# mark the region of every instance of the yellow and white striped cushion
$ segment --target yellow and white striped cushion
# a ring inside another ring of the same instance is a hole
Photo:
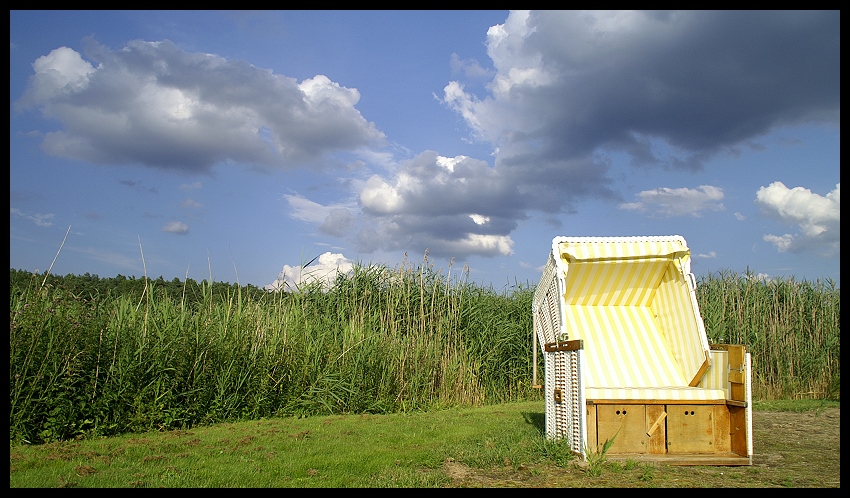
[[[627,306],[568,306],[566,310],[567,330],[571,339],[582,339],[584,343],[585,385],[614,388],[627,387],[655,388],[661,386],[688,386],[662,335],[657,330],[652,311],[649,307]]]
[[[589,387],[585,389],[586,399],[595,401],[606,400],[649,400],[672,401],[713,401],[726,399],[725,391],[721,389],[708,389],[695,387],[668,386],[653,388],[599,388]]]
[[[726,397],[729,398],[729,378],[728,351],[722,350],[711,350],[711,365],[703,378],[697,387],[712,389],[722,389],[726,393]]]
[[[672,261],[667,267],[657,288],[651,305],[658,322],[658,330],[663,332],[670,346],[672,355],[677,361],[686,380],[685,386],[698,374],[706,360],[706,354],[708,349],[707,340],[700,340],[704,333],[698,326],[696,314],[698,311],[694,309],[688,285],[676,266]]]

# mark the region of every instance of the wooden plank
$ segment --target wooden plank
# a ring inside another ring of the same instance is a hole
[[[746,392],[744,383],[734,382],[730,382],[730,395],[731,401],[736,401],[741,403],[746,404]]]
[[[608,453],[608,461],[618,461],[620,462],[630,460],[640,463],[649,463],[670,465],[677,466],[747,466],[752,465],[751,458],[738,455],[732,453],[716,454],[614,454]]]
[[[710,354],[708,351],[704,351],[705,359],[698,371],[689,384],[690,387],[697,387],[708,369],[711,363]]]
[[[574,351],[578,350],[583,349],[583,340],[580,339],[576,340],[560,341],[548,343],[544,344],[544,349],[546,352],[565,351]]]
[[[667,423],[667,449],[669,454],[684,453],[714,453],[714,422],[713,418],[714,408],[703,405],[669,405]]]
[[[729,407],[722,405],[714,405],[714,442],[715,452],[720,453],[728,453],[732,451],[731,446],[730,418]]]
[[[730,432],[731,448],[732,452],[742,456],[746,456],[748,451],[746,436],[747,431],[746,414],[747,409],[743,407],[729,406],[730,420]]]
[[[586,405],[587,413],[586,417],[587,431],[587,446],[592,449],[597,447],[598,443],[597,434],[597,407],[594,405]]]
[[[666,454],[667,450],[666,443],[667,438],[666,425],[666,419],[667,413],[664,405],[646,405],[646,416],[647,424],[651,424],[648,431],[649,435],[647,443],[647,451],[651,454]]]
[[[744,382],[744,366],[745,346],[741,345],[727,345],[728,349],[729,381],[734,384]],[[732,399],[743,401],[743,398],[737,398],[733,397]]]
[[[608,439],[615,438],[608,452],[631,453],[646,453],[648,449],[648,438],[646,434],[646,407],[642,405],[597,405],[597,446],[601,447]]]
[[[651,437],[655,431],[660,427],[667,415],[667,413],[663,411],[661,413],[655,420],[654,422],[651,422],[652,418],[650,418],[649,407],[647,407],[648,412],[647,415],[647,424],[650,426],[646,433],[648,437]],[[652,406],[655,407],[655,405]]]

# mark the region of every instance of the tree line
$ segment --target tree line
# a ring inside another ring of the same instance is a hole
[[[19,269],[10,268],[10,288],[22,288],[34,280],[38,280],[38,284],[63,290],[80,299],[92,299],[123,296],[141,298],[147,290],[156,298],[167,298],[175,302],[187,304],[194,304],[205,300],[204,293],[211,293],[213,298],[223,299],[238,290],[245,298],[259,299],[270,293],[265,289],[249,284],[243,286],[236,283],[213,281],[197,281],[189,277],[183,281],[177,278],[166,280],[161,276],[155,279],[144,277],[126,276],[119,274],[114,277],[102,277],[87,272],[82,275],[68,274],[63,276],[50,274],[42,275]]]

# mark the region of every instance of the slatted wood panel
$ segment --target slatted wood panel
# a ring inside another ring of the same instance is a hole
[[[546,409],[546,436],[551,439],[559,439],[566,438],[570,445],[572,453],[583,454],[585,446],[586,436],[585,397],[581,387],[581,350],[578,351],[558,351],[545,353],[546,371],[545,375]],[[559,394],[557,402],[554,394],[557,389]]]

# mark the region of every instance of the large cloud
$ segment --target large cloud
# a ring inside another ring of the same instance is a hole
[[[417,251],[428,249],[434,255],[448,257],[472,254],[488,256],[512,254],[513,242],[509,235],[516,227],[533,198],[520,192],[515,183],[483,161],[461,156],[452,158],[441,156],[433,151],[426,151],[401,164],[397,173],[389,180],[375,174],[364,185],[360,193],[360,201],[364,215],[376,221],[379,231],[362,234],[359,246],[363,251],[379,247]]]
[[[246,63],[209,54],[184,52],[169,41],[154,42],[133,41],[121,50],[111,51],[101,46],[93,46],[88,55],[92,64],[71,48],[60,47],[33,62],[34,73],[24,95],[15,105],[20,109],[39,108],[45,116],[59,121],[63,128],[46,134],[42,146],[48,154],[105,164],[135,163],[148,166],[195,171],[207,171],[215,164],[229,160],[268,167],[293,165],[316,160],[333,151],[357,149],[383,140],[384,135],[362,117],[355,107],[360,97],[358,90],[342,87],[321,74],[301,82]]]
[[[838,12],[634,12],[512,12],[504,23],[489,28],[486,45],[495,71],[483,97],[467,91],[462,81],[451,81],[445,88],[441,101],[465,120],[474,138],[493,145],[495,159],[494,168],[466,157],[464,174],[441,166],[447,159],[424,153],[388,178],[373,176],[360,193],[364,212],[381,219],[378,230],[363,239],[364,245],[379,244],[381,233],[400,244],[427,237],[447,249],[489,255],[510,253],[510,233],[531,209],[548,213],[571,212],[582,198],[620,200],[609,168],[615,153],[626,153],[637,168],[659,167],[696,171],[719,152],[735,153],[777,127],[808,122],[838,124],[840,116],[840,18]],[[659,188],[638,193],[638,202],[621,204],[621,208],[671,216],[723,209],[723,189],[714,185],[695,188]],[[478,235],[503,238],[484,245],[471,243]]]
[[[448,83],[441,100],[465,119],[475,138],[492,144],[496,157],[494,166],[466,157],[446,158],[428,151],[401,165],[388,177],[375,175],[361,188],[360,199],[364,213],[378,222],[360,237],[361,249],[417,247],[450,254],[504,255],[512,253],[511,233],[531,210],[552,214],[572,211],[582,198],[620,199],[608,170],[613,152],[626,152],[636,166],[696,170],[721,151],[733,152],[778,126],[811,121],[838,123],[840,103],[839,53],[840,27],[837,12],[512,12],[503,24],[491,27],[487,34],[487,47],[495,72],[482,98],[467,91],[460,80]],[[705,210],[723,210],[723,188],[707,185],[695,188],[660,188],[637,193],[638,201],[620,206],[662,216],[699,215]],[[459,65],[460,58],[453,54],[452,63]]]
[[[759,189],[756,194],[756,203],[762,210],[768,216],[799,228],[800,233],[779,235],[765,234],[764,240],[773,244],[781,252],[789,251],[796,252],[810,250],[828,256],[837,255],[840,251],[840,183],[836,185],[835,189],[823,197],[803,187],[788,188],[781,182],[777,181]]]
[[[504,24],[491,27],[487,37],[488,52],[498,73],[488,85],[489,95],[480,98],[465,91],[461,82],[453,81],[445,88],[443,101],[463,117],[475,135],[499,148],[497,164],[526,169],[534,176],[536,165],[570,161],[584,165],[590,177],[599,178],[599,162],[593,160],[601,151],[626,151],[637,165],[663,164],[675,168],[698,169],[716,153],[731,149],[778,126],[811,121],[838,123],[840,104],[840,17],[838,12],[691,11],[679,12],[557,12],[512,12]],[[672,152],[664,157],[652,143],[664,143]]]
[[[386,177],[374,173],[369,179],[351,181],[358,195],[357,201],[324,205],[297,194],[287,194],[283,196],[291,208],[290,217],[317,225],[320,232],[349,240],[362,252],[372,252],[379,249],[408,251],[415,254],[428,250],[432,256],[456,257],[471,255],[492,256],[513,254],[513,243],[510,235],[530,207],[544,208],[536,196],[524,192],[513,181],[481,160],[460,156],[449,158],[432,151],[426,151],[391,168],[396,172]]]

